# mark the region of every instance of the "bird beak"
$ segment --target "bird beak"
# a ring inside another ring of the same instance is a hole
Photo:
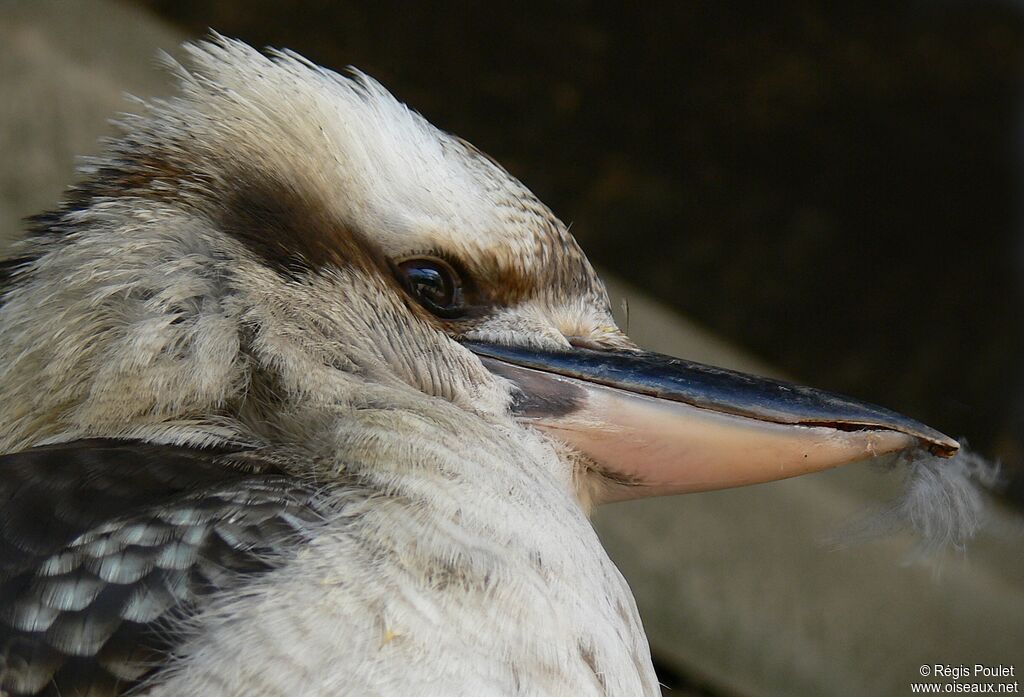
[[[593,461],[608,485],[601,502],[733,487],[792,477],[891,452],[920,447],[946,458],[956,453],[958,442],[927,426],[887,409],[816,389],[709,366],[650,352],[609,351],[578,348],[553,351],[465,342],[490,371],[511,381],[516,388],[513,406],[514,415],[573,446]]]

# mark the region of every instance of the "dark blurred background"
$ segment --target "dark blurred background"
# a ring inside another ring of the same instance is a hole
[[[594,262],[646,289],[690,317],[806,381],[885,404],[969,440],[974,447],[1003,461],[1009,477],[1008,496],[1024,503],[1024,375],[1022,371],[1022,171],[1024,152],[1024,7],[1013,2],[769,3],[592,3],[575,0],[543,3],[361,3],[331,0],[285,3],[268,0],[140,0],[142,4],[195,36],[211,28],[258,45],[285,46],[338,70],[352,64],[373,75],[432,121],[482,147],[522,179],[568,223]]]

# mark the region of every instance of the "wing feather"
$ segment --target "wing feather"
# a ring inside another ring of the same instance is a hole
[[[121,694],[159,670],[175,647],[179,622],[197,611],[211,592],[231,589],[256,574],[282,563],[308,538],[323,516],[315,489],[248,456],[244,469],[227,452],[121,441],[89,440],[0,456],[0,694],[21,697],[36,695],[108,697]]]

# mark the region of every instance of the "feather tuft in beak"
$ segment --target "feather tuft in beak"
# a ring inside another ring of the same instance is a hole
[[[845,548],[898,533],[909,533],[916,539],[907,561],[933,560],[941,552],[948,549],[963,553],[967,545],[989,521],[988,511],[992,493],[997,492],[1002,484],[999,465],[972,451],[962,442],[960,451],[947,461],[921,450],[907,451],[882,460],[883,465],[889,467],[904,466],[903,495],[876,510],[870,510],[858,516],[826,542],[837,548]]]

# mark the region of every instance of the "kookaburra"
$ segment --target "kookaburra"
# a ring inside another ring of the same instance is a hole
[[[605,501],[741,485],[792,476],[887,452],[922,447],[948,456],[958,445],[944,435],[895,413],[833,395],[643,352],[616,327],[602,283],[564,225],[516,179],[471,145],[432,126],[363,74],[340,76],[290,53],[263,53],[217,36],[186,48],[176,97],[143,104],[54,212],[36,217],[3,269],[0,326],[0,580],[0,689],[4,695],[293,696],[654,696],[660,692],[633,597],[590,526],[587,511]]]

